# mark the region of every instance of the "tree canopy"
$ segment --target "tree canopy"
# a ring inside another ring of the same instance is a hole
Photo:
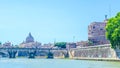
[[[0,42],[0,48],[2,46],[2,42]]]
[[[110,41],[111,45],[111,47],[117,49],[115,48],[120,48],[120,12],[118,12],[116,16],[109,19],[106,25],[106,36],[109,41]]]
[[[62,48],[66,48],[66,42],[59,42],[55,43],[55,46]]]

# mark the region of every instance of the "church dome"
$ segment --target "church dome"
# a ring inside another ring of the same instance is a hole
[[[30,32],[26,39],[26,43],[33,42],[34,42],[34,39],[32,35],[31,34]]]

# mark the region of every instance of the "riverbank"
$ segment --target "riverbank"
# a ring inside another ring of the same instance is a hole
[[[86,58],[82,57],[82,58],[75,57],[73,58],[52,58],[55,59],[68,60],[84,60],[97,61],[107,61],[120,62],[120,59],[108,58]],[[33,58],[36,59],[48,59],[45,57],[35,57],[37,58]],[[18,57],[16,58],[13,59],[27,59],[29,58],[21,57]],[[10,59],[8,58],[0,58],[3,59]]]
[[[102,62],[100,61],[101,62],[97,61],[81,60],[74,60],[70,59],[72,60],[66,59],[68,60],[64,59],[33,59],[23,58],[19,59],[18,58],[14,59],[0,59],[0,68],[119,68],[120,67],[120,63],[118,62],[109,62],[103,61]]]
[[[120,62],[120,59],[108,58],[72,58],[75,60],[88,60],[101,61],[116,61]]]

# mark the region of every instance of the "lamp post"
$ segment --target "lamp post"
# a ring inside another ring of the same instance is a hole
[[[73,36],[73,44],[75,40],[75,36]]]

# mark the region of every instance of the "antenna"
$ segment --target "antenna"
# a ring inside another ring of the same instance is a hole
[[[109,4],[109,16],[111,19],[111,4]]]
[[[54,46],[56,42],[56,37],[54,40]]]
[[[75,37],[74,35],[73,38],[73,42],[74,44]]]
[[[107,15],[105,15],[105,20],[107,20]]]

